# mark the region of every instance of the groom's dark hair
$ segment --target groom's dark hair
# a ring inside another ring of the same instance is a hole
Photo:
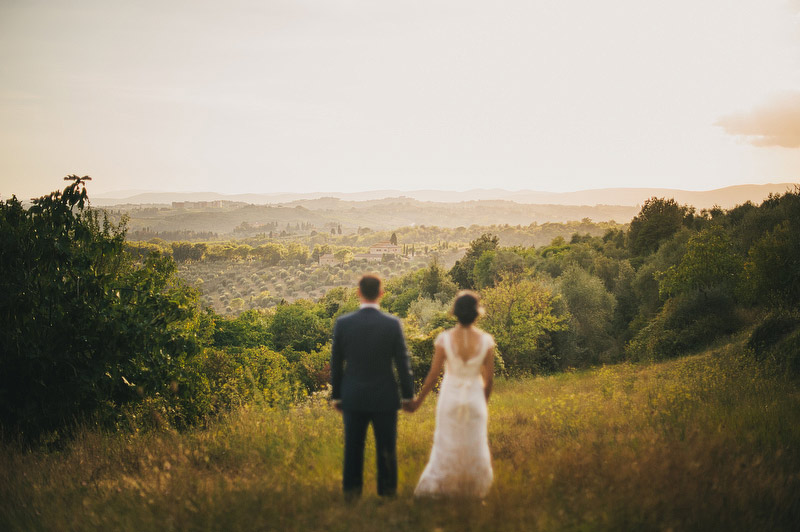
[[[381,280],[377,275],[368,274],[361,277],[358,285],[362,296],[369,301],[374,301],[380,296]]]

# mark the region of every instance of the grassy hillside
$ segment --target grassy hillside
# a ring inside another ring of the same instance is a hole
[[[796,383],[769,374],[745,355],[739,341],[694,356],[655,365],[617,365],[584,372],[500,382],[490,404],[490,438],[496,481],[487,501],[416,501],[410,495],[429,453],[434,423],[434,400],[412,416],[402,414],[399,430],[400,496],[385,502],[374,496],[374,463],[367,461],[365,497],[353,506],[343,504],[340,497],[341,421],[322,401],[285,410],[245,407],[207,427],[190,433],[104,434],[87,429],[64,450],[24,452],[8,446],[0,451],[0,528],[4,530],[169,530],[173,529],[242,530],[621,530],[789,530],[800,524],[800,394]]]

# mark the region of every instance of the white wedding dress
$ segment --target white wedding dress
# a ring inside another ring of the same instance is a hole
[[[415,490],[415,496],[457,495],[483,497],[488,493],[493,477],[487,430],[488,413],[481,370],[485,358],[493,343],[491,335],[482,332],[478,353],[465,361],[454,350],[454,343],[449,332],[445,331],[437,337],[435,344],[443,347],[446,356],[444,377],[442,381],[438,399],[434,440],[429,461],[422,474]]]

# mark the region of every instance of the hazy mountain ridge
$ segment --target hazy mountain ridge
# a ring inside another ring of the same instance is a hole
[[[671,197],[680,203],[690,204],[700,209],[717,205],[723,208],[729,208],[747,201],[760,202],[771,193],[783,193],[795,187],[796,183],[738,185],[705,191],[693,191],[663,188],[607,188],[558,193],[529,190],[510,191],[501,189],[475,189],[464,191],[423,190],[407,191],[385,189],[351,193],[325,192],[306,193],[224,194],[213,192],[147,192],[128,196],[112,193],[92,195],[92,203],[96,206],[109,206],[127,204],[170,204],[174,201],[205,201],[222,200],[260,205],[271,204],[299,204],[311,209],[314,204],[322,205],[326,199],[329,206],[336,200],[354,202],[386,200],[455,203],[466,201],[482,201],[501,200],[524,204],[565,205],[601,205],[634,206],[640,205],[649,197]]]

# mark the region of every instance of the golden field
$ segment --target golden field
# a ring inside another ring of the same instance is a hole
[[[434,426],[435,401],[428,401],[415,415],[401,413],[399,431],[400,494],[396,499],[382,500],[375,496],[373,450],[368,448],[364,498],[352,505],[344,504],[340,492],[342,433],[340,417],[320,400],[284,410],[254,406],[242,408],[204,428],[188,432],[108,433],[86,428],[61,450],[25,450],[7,443],[0,454],[0,529],[9,530],[432,530],[793,530],[800,526],[800,390],[796,382],[777,375],[751,360],[739,340],[696,355],[659,364],[606,366],[592,370],[516,380],[499,379],[490,404],[490,440],[496,481],[487,500],[414,500],[413,487],[428,458]]]

